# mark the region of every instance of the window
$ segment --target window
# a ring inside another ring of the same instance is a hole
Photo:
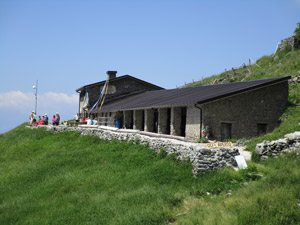
[[[222,142],[224,140],[231,139],[232,137],[232,123],[221,123],[221,138]]]
[[[258,123],[257,126],[257,135],[259,136],[263,135],[267,133],[267,124],[265,123]]]

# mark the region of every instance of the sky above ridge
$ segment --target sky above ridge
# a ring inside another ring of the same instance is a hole
[[[50,0],[0,0],[0,133],[5,132],[28,120],[29,115],[35,106],[34,91],[32,87],[38,79],[38,113],[51,115],[59,111],[63,120],[72,119],[78,110],[78,94],[74,91],[83,85],[105,80],[107,70],[118,70],[117,76],[128,74],[146,81],[169,89],[216,74],[248,62],[249,58],[256,60],[264,55],[272,54],[280,40],[293,35],[296,24],[300,22],[300,0],[255,0],[251,1],[229,0],[225,1],[217,0],[125,0]]]

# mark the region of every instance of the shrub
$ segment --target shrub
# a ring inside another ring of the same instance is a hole
[[[297,23],[297,27],[298,26],[294,31],[295,37],[295,39],[299,44],[300,40],[300,23]]]

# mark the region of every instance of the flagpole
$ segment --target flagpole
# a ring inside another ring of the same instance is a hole
[[[33,86],[33,89],[35,89],[35,113],[37,116],[37,110],[38,96],[38,81],[37,79],[36,84],[37,85]]]

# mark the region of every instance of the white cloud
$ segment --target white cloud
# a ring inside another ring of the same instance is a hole
[[[41,98],[40,98],[42,102],[51,102],[55,104],[62,104],[60,103],[72,105],[77,104],[79,104],[78,95],[74,94],[70,96],[64,93],[60,93],[48,92],[43,95],[42,94]]]
[[[31,111],[35,109],[35,95],[32,93],[24,93],[20,91],[12,91],[5,93],[0,93],[0,133],[7,131],[20,124],[29,120],[28,118]],[[75,94],[69,95],[62,93],[47,92],[38,96],[38,110],[37,108],[38,115],[42,115],[47,113],[51,121],[52,115],[59,111],[62,121],[65,120],[73,119],[73,117],[78,111],[78,95]]]
[[[47,92],[38,96],[38,104],[37,111],[38,115],[42,115],[47,113],[50,118],[53,115],[57,112],[59,112],[61,116],[62,120],[72,119],[74,115],[78,112],[78,95],[75,94],[69,95],[62,93]],[[35,95],[32,93],[24,93],[20,91],[12,91],[5,93],[0,93],[0,114],[5,114],[18,115],[17,117],[20,121],[27,121],[28,116],[32,110],[35,110]],[[13,118],[5,118],[11,120],[14,119]],[[1,125],[4,121],[0,121]],[[16,118],[15,116],[14,121]]]
[[[1,109],[3,106],[4,108],[9,107],[7,108],[15,107],[19,108],[27,105],[34,99],[34,94],[30,93],[24,93],[20,91],[11,91],[13,92],[1,93],[0,96],[0,105]]]
[[[0,93],[0,108],[17,109],[27,109],[28,107],[32,107],[31,108],[35,106],[35,95],[32,93],[24,93],[20,91],[13,91],[5,93]],[[38,95],[38,108],[55,108],[55,106],[59,106],[60,107],[64,105],[67,106],[73,106],[78,105],[78,95],[74,94],[72,95],[68,95],[64,93],[60,93],[48,92],[47,93],[40,95]]]

